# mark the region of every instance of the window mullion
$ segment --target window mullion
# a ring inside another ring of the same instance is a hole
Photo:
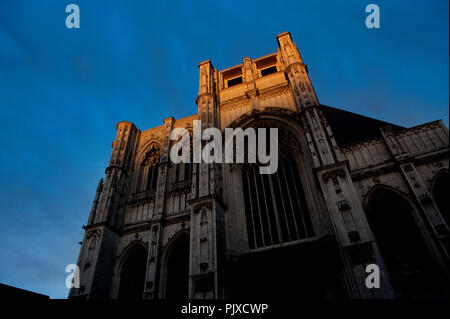
[[[250,214],[252,222],[253,233],[254,239],[255,247],[256,249],[258,245],[255,226],[254,217],[254,211],[252,201],[251,199],[252,197],[250,193],[251,192],[249,174],[248,168],[247,166],[246,171],[247,186],[249,198],[248,199],[250,203],[251,214]]]
[[[288,194],[290,207],[291,207],[291,211],[294,222],[295,229],[297,234],[297,239],[301,239],[300,234],[298,228],[296,219],[294,206],[292,201],[291,192],[292,191],[289,187],[288,180],[287,182],[286,170],[285,165],[282,165],[281,167],[283,174],[284,181],[286,185],[286,189]],[[289,162],[288,165],[289,167]]]
[[[281,200],[283,208],[283,213],[285,218],[286,228],[288,234],[289,240],[287,241],[290,241],[292,237],[291,236],[289,228],[287,216],[286,211],[286,205],[285,205],[282,193],[281,183],[280,181],[278,171],[276,174],[275,172],[275,177],[278,183],[279,191],[279,196]]]
[[[252,171],[253,179],[255,187],[256,197],[257,198],[256,203],[258,207],[258,215],[260,222],[261,234],[262,238],[263,246],[266,246],[265,241],[264,231],[263,226],[263,221],[261,216],[261,212],[259,196],[258,187],[256,179],[255,169],[253,166]]]
[[[300,215],[302,222],[303,231],[304,231],[306,237],[308,237],[308,233],[306,227],[306,223],[304,218],[304,214],[309,212],[304,212],[303,209],[300,199],[300,195],[301,195],[297,187],[295,180],[296,177],[300,177],[295,175],[294,174],[294,173],[292,165],[289,165],[289,169],[292,177],[293,177],[293,183],[296,195],[297,201],[300,211]],[[296,165],[295,161],[294,164],[295,165]]]
[[[266,197],[264,181],[261,175],[262,174],[258,174],[260,178],[262,187],[265,206],[266,210],[267,220],[269,232],[270,239],[272,244],[274,243],[271,226],[271,223],[269,213],[269,209],[267,201],[267,197]]]
[[[282,243],[283,242],[281,225],[280,224],[278,208],[276,202],[276,198],[274,190],[273,182],[272,178],[268,178],[269,183],[271,192],[272,199],[272,203],[275,213],[275,218],[278,232],[279,242],[280,243]]]

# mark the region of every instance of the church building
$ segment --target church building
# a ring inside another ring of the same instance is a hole
[[[241,64],[222,70],[215,69],[209,59],[199,64],[198,110],[191,116],[179,119],[169,116],[156,127],[140,131],[132,122],[119,121],[109,164],[97,187],[77,262],[80,269],[80,287],[71,289],[69,298],[98,299],[200,299],[256,298],[335,299],[448,298],[449,182],[449,131],[441,120],[407,128],[320,104],[308,75],[308,71],[289,32],[277,35],[277,52],[255,59],[245,57]],[[195,120],[200,120],[202,129],[216,128],[223,132],[227,128],[278,128],[278,170],[272,174],[259,174],[259,163],[173,163],[169,154],[174,141],[169,138],[175,128],[185,128],[192,134]]]

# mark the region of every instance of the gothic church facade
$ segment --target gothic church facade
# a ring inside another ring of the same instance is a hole
[[[199,64],[198,112],[184,119],[166,118],[161,126],[141,131],[132,123],[124,121],[117,124],[117,132],[105,178],[98,185],[79,254],[80,287],[71,289],[69,298],[179,299],[256,297],[275,298],[352,299],[391,298],[439,298],[448,295],[448,239],[449,141],[448,130],[440,120],[409,128],[405,128],[320,104],[308,76],[308,71],[289,32],[277,35],[278,48],[275,53],[256,59],[244,58],[242,64],[218,71],[209,60]],[[168,154],[174,142],[169,137],[174,128],[187,128],[192,134],[193,120],[201,120],[202,129],[214,127],[222,131],[226,128],[279,128],[279,165],[276,174],[260,175],[256,164],[172,163]],[[380,270],[380,288],[368,288],[366,266],[376,264]]]

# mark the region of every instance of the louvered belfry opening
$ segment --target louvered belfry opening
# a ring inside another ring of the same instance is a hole
[[[299,240],[314,236],[314,232],[296,159],[294,154],[287,149],[283,150],[282,144],[279,152],[279,161],[277,173],[271,174],[260,174],[258,164],[242,164],[242,180],[249,248],[252,249],[270,246]]]

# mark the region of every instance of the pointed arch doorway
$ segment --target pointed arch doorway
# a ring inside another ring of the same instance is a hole
[[[398,191],[385,187],[378,187],[370,192],[366,205],[366,211],[369,223],[374,235],[382,256],[383,256],[396,297],[401,299],[422,298],[433,297],[438,279],[435,275],[437,271],[436,265],[431,255],[419,226],[419,221],[412,206]]]
[[[189,233],[185,232],[182,232],[175,237],[168,246],[164,259],[165,279],[164,296],[166,299],[179,300],[184,300],[188,299],[189,277],[189,260],[190,242]]]
[[[147,250],[143,246],[139,244],[135,244],[130,250],[127,255],[125,260],[121,268],[120,275],[120,282],[119,286],[118,299],[138,300],[143,298],[143,294],[145,278],[146,268],[147,254]]]

